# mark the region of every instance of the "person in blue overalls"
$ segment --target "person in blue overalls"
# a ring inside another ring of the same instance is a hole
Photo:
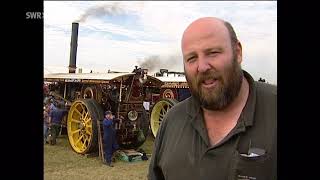
[[[51,145],[55,145],[56,143],[56,138],[59,136],[61,128],[61,122],[63,118],[68,112],[63,106],[65,105],[61,102],[59,102],[58,104],[57,102],[57,107],[52,106],[52,109],[50,110],[49,117],[49,127],[51,130],[52,139],[51,143],[49,142]]]
[[[104,152],[105,162],[107,166],[113,167],[112,163],[111,165],[112,157],[113,153],[117,150],[118,150],[119,146],[117,143],[116,136],[116,132],[113,126],[113,116],[111,111],[106,111],[105,113],[105,117],[103,121],[103,125],[104,133],[103,137],[104,143]]]

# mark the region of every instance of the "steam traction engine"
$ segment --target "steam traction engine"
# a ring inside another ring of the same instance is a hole
[[[104,111],[111,110],[115,115],[115,127],[117,136],[117,140],[121,148],[136,148],[143,144],[147,135],[149,127],[149,114],[143,106],[143,102],[148,94],[147,89],[159,89],[162,83],[159,79],[147,75],[144,70],[136,67],[132,73],[61,73],[45,75],[44,82],[49,83],[49,87],[51,94],[57,97],[61,97],[65,102],[69,102],[66,107],[68,109],[67,126],[67,131],[70,145],[75,152],[82,154],[90,153],[97,150],[98,146],[98,131],[104,117]]]
[[[79,23],[72,23],[70,50],[69,73],[64,73],[48,74],[44,76],[45,83],[49,85],[50,94],[58,98],[63,99],[66,104],[66,109],[68,109],[68,117],[66,119],[67,132],[70,145],[74,151],[81,154],[87,154],[99,150],[99,154],[101,151],[101,127],[104,116],[104,111],[111,110],[116,116],[115,125],[117,140],[121,148],[134,148],[138,147],[144,143],[149,127],[149,114],[142,105],[146,94],[146,89],[155,89],[161,85],[161,81],[151,76],[148,76],[146,71],[137,67],[130,73],[119,73],[115,72],[105,73],[76,73],[76,60]]]
[[[152,132],[155,136],[160,125],[167,111],[178,102],[190,96],[190,94],[183,73],[172,72],[162,69],[155,77],[147,75],[147,70],[136,67],[131,73],[108,72],[110,73],[76,73],[76,58],[78,34],[78,23],[72,23],[71,45],[70,52],[69,73],[58,73],[48,74],[44,76],[44,82],[49,88],[44,90],[49,91],[51,95],[63,100],[66,104],[65,108],[68,110],[68,116],[65,118],[69,142],[73,150],[80,154],[85,154],[97,151],[101,144],[101,127],[104,116],[104,111],[111,110],[115,115],[115,121],[116,137],[119,145],[123,148],[137,148],[145,142],[150,124]],[[170,74],[176,75],[173,77],[169,77]]]

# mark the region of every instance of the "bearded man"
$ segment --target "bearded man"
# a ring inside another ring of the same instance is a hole
[[[277,179],[277,91],[276,86],[265,83],[254,81],[251,75],[241,68],[242,56],[242,47],[231,24],[223,20],[212,17],[204,17],[192,22],[183,33],[181,44],[185,74],[192,96],[174,106],[167,114],[163,121],[155,139],[154,148],[149,168],[148,179],[152,180],[165,179],[183,180],[206,179],[226,180],[243,179],[270,180]]]

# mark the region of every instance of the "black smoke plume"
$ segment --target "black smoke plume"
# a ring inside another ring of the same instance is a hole
[[[125,9],[118,5],[120,4],[116,3],[113,3],[115,4],[108,4],[96,6],[90,8],[86,10],[84,14],[81,15],[79,19],[75,21],[79,23],[82,22],[82,23],[86,21],[88,17],[99,17],[107,15],[111,16],[118,15],[126,13]]]
[[[161,69],[167,69],[170,71],[183,71],[183,63],[182,58],[178,55],[173,55],[166,57],[162,57],[158,55],[153,55],[148,57],[147,57],[142,60],[138,60],[139,67],[143,68],[144,69],[148,69],[149,72],[157,72]]]

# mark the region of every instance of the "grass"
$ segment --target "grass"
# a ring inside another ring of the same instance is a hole
[[[150,161],[150,156],[148,161],[129,162],[125,162],[117,160],[112,168],[102,164],[101,160],[97,157],[87,157],[83,155],[78,154],[73,151],[70,146],[66,134],[57,139],[57,144],[53,146],[47,145],[49,144],[44,145],[44,180],[92,180],[90,179],[98,180],[128,180],[126,179],[134,180],[147,179],[148,168]],[[141,147],[147,154],[151,154],[153,145],[153,137],[148,136],[146,141]]]

